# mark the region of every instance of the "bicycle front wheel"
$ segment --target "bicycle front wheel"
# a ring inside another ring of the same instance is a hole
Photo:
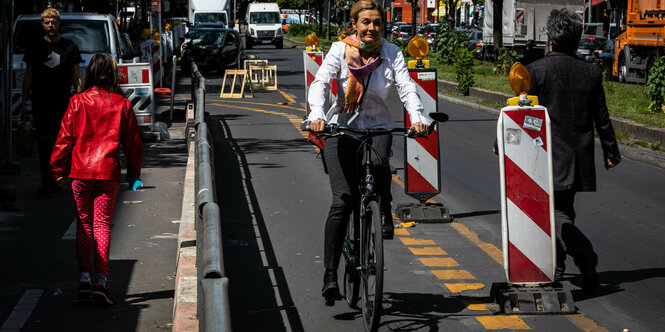
[[[371,201],[368,205],[363,218],[363,224],[362,241],[363,249],[361,261],[361,295],[362,311],[365,330],[373,332],[377,330],[379,326],[382,307],[383,291],[383,250],[382,227],[381,217],[379,205],[376,201]]]
[[[358,247],[359,240],[358,239],[359,233],[357,229],[358,225],[357,208],[354,212],[353,218],[348,222],[343,251],[343,255],[345,259],[344,280],[344,296],[349,307],[353,309],[360,309],[357,304],[360,297],[359,293],[359,272],[356,267],[359,266]]]

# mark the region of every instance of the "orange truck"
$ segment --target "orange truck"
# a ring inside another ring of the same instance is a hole
[[[665,0],[627,0],[626,29],[616,38],[612,74],[621,82],[646,83],[648,71],[659,56],[665,55],[664,49],[665,45]]]

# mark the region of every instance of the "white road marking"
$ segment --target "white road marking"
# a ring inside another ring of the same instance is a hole
[[[8,332],[9,331],[17,331],[21,330],[32,313],[39,300],[43,294],[43,290],[29,289],[23,293],[21,298],[15,306],[13,310],[0,328],[0,331]]]
[[[76,239],[76,235],[77,221],[76,216],[74,219],[67,230],[62,237],[61,240],[74,240]]]

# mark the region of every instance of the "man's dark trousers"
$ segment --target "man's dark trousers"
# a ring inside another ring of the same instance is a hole
[[[66,99],[53,101],[54,100],[40,101],[33,103],[33,114],[36,138],[38,145],[40,171],[42,179],[42,185],[47,187],[56,186],[55,180],[51,179],[49,174],[51,154],[59,132],[62,118],[68,105],[69,96]]]
[[[554,197],[555,207],[555,220],[556,232],[557,254],[557,267],[563,267],[567,254],[573,257],[577,266],[588,263],[595,265],[596,262],[587,261],[596,258],[591,242],[588,239],[574,224],[575,220],[574,200],[576,191],[572,190],[567,190],[563,191],[555,191]]]

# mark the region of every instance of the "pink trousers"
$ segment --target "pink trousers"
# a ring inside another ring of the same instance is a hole
[[[77,251],[79,272],[85,272],[92,273],[93,237],[97,246],[94,251],[95,273],[102,273],[108,277],[108,273],[110,246],[110,238],[112,219],[118,187],[118,182],[106,180],[84,179],[72,179],[72,188],[78,214],[77,233]]]

